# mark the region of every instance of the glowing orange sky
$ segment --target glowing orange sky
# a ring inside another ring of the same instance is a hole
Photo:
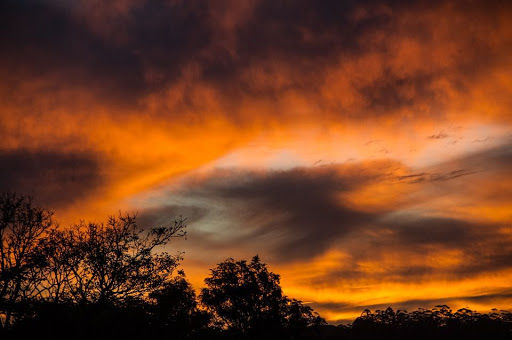
[[[204,2],[193,0],[152,1],[132,0],[67,2],[63,1],[8,1],[0,7],[7,34],[1,35],[0,76],[0,160],[2,164],[0,189],[27,192],[55,210],[62,225],[72,223],[81,218],[99,220],[119,210],[138,211],[145,223],[159,223],[180,214],[189,218],[189,239],[175,246],[186,251],[184,266],[191,281],[199,288],[210,267],[227,257],[248,257],[258,253],[281,275],[285,293],[308,302],[330,321],[352,319],[368,306],[428,307],[439,302],[481,309],[512,307],[512,178],[512,10],[502,2],[420,2],[269,1],[264,0]]]

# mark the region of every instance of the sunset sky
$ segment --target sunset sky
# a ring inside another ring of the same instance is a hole
[[[62,227],[83,220],[100,221],[120,211],[137,212],[142,225],[162,224],[182,214],[188,221],[188,238],[173,244],[171,251],[185,250],[183,266],[190,281],[199,289],[212,266],[228,257],[248,258],[258,253],[280,277],[285,293],[309,304],[331,323],[352,320],[365,308],[417,308],[444,304],[481,310],[512,309],[512,1],[204,0],[3,0],[0,5],[0,189],[33,195],[39,203],[54,210]]]

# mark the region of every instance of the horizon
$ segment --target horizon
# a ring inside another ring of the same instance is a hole
[[[119,211],[136,212],[141,226],[161,225],[181,215],[187,219],[187,240],[172,241],[169,251],[185,251],[182,267],[197,291],[211,268],[227,258],[248,259],[258,254],[280,278],[284,293],[305,302],[330,323],[345,323],[355,319],[365,309],[413,309],[445,304],[455,309],[466,307],[483,312],[512,309],[512,28],[512,4],[506,1],[319,1],[225,0],[214,2],[195,0],[114,0],[110,1],[6,0],[0,6],[2,26],[0,64],[0,190],[32,195],[38,204],[55,211],[55,218],[64,226],[83,221],[102,221]]]

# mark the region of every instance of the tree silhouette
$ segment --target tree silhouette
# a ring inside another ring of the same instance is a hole
[[[210,321],[210,316],[206,311],[199,309],[195,292],[190,284],[185,278],[184,273],[180,271],[179,275],[175,277],[163,287],[152,292],[149,296],[151,300],[151,314],[154,321],[154,326],[158,328],[158,332],[163,333],[172,334],[176,337],[186,337],[198,332],[204,332],[207,328]]]
[[[178,219],[169,225],[145,230],[137,225],[135,216],[123,215],[118,217],[110,217],[106,224],[99,224],[93,223],[76,225],[73,229],[65,231],[55,231],[52,235],[54,242],[50,238],[45,255],[48,259],[54,260],[50,269],[56,272],[63,271],[59,278],[64,278],[64,287],[65,291],[60,293],[75,302],[84,303],[121,303],[126,300],[143,298],[152,291],[161,287],[170,279],[181,258],[181,254],[171,255],[163,251],[155,252],[156,248],[167,244],[173,238],[185,236],[185,227],[184,220]],[[58,292],[47,290],[48,296],[55,301]],[[64,244],[64,251],[58,248]]]
[[[0,325],[4,328],[9,327],[20,301],[30,298],[34,283],[31,270],[36,266],[37,246],[39,242],[52,225],[52,212],[35,206],[30,198],[12,193],[5,193],[0,195],[0,312],[3,316],[0,320]]]
[[[246,337],[256,336],[265,333],[275,334],[286,329],[301,328],[324,323],[323,319],[314,314],[310,308],[303,305],[300,301],[288,299],[282,292],[278,275],[269,271],[265,263],[261,262],[258,256],[254,256],[249,264],[246,260],[236,261],[231,258],[217,265],[217,267],[211,270],[211,276],[205,279],[206,288],[202,289],[200,297],[202,303],[215,317],[220,326]]]
[[[54,303],[69,302],[71,299],[70,293],[71,279],[70,259],[75,253],[74,244],[70,243],[66,233],[62,231],[57,227],[52,227],[47,232],[45,237],[40,239],[37,244],[35,259],[35,265],[31,267],[30,272],[32,287],[32,297],[40,301],[45,301]]]
[[[170,255],[162,249],[171,239],[185,236],[185,224],[183,219],[177,219],[168,225],[145,229],[137,225],[135,216],[126,214],[108,218],[107,223],[83,223],[64,230],[53,224],[51,211],[35,206],[30,198],[15,194],[0,194],[0,324],[2,332],[9,330],[14,322],[21,324],[43,319],[48,314],[67,316],[74,315],[83,321],[84,311],[97,310],[88,316],[98,315],[109,310],[116,313],[122,310],[144,310],[151,305],[149,294],[175,287],[188,288],[185,279],[175,280],[174,272],[181,259],[181,254]],[[188,304],[196,304],[195,296],[183,295],[180,309],[188,298]],[[152,312],[146,310],[143,314],[149,318]]]

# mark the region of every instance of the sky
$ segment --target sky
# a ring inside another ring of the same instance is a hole
[[[171,251],[185,251],[183,265],[190,281],[199,289],[212,266],[228,257],[249,258],[257,253],[280,276],[284,292],[309,304],[331,323],[355,319],[363,309],[431,307],[438,304],[482,310],[512,308],[512,19],[511,1],[231,0],[5,0],[0,5],[0,189],[33,195],[38,203],[55,210],[57,220],[64,226],[84,220],[99,221],[120,211],[137,212],[141,225],[161,225],[181,215],[188,220],[188,237],[171,245]]]

